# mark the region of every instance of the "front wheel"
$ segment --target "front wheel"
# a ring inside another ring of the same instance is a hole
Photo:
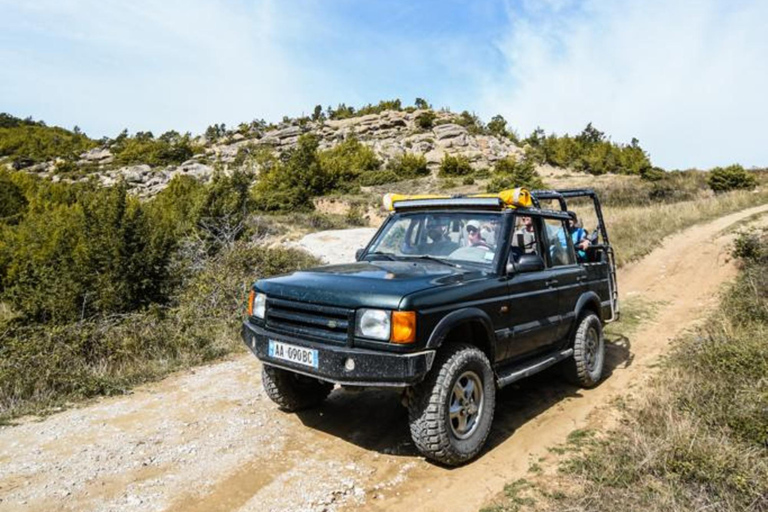
[[[573,347],[574,351],[573,358],[566,362],[566,375],[573,384],[587,388],[595,387],[602,378],[605,356],[604,340],[601,321],[595,314],[589,313],[581,317],[574,334]]]
[[[270,366],[264,365],[262,369],[262,384],[267,395],[283,410],[289,412],[294,412],[317,405],[327,398],[333,388],[333,384],[292,372]]]
[[[484,353],[474,346],[463,344],[452,344],[442,348],[432,369],[425,380],[414,387],[408,405],[411,436],[418,449],[425,457],[447,465],[455,466],[470,460],[478,454],[484,445],[490,431],[495,407],[495,382],[490,363]]]

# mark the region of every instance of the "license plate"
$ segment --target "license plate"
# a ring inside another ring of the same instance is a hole
[[[305,348],[273,340],[269,340],[268,355],[271,358],[283,360],[295,363],[318,369],[318,351],[314,349]]]

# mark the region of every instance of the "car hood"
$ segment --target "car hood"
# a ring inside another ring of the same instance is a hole
[[[421,261],[377,261],[325,266],[296,272],[283,276],[260,280],[255,284],[258,290],[270,296],[284,299],[353,308],[362,307],[373,307],[389,309],[397,309],[401,300],[405,296],[418,291],[439,286],[453,285],[483,276],[485,273],[476,269],[454,267],[437,262],[419,260]]]

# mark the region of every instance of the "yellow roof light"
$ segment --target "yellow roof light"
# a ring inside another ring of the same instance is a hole
[[[459,197],[447,195],[431,195],[427,194],[419,195],[409,195],[389,193],[383,197],[383,205],[386,211],[395,211],[395,203],[401,201],[409,201],[431,199],[439,199],[444,200],[474,198],[499,198],[508,208],[527,207],[534,206],[530,192],[526,189],[522,188],[515,188],[502,191],[496,194],[473,194]]]

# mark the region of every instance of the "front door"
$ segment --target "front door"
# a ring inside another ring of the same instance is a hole
[[[506,339],[505,359],[517,358],[534,354],[552,338],[556,337],[560,322],[558,306],[558,295],[556,279],[550,268],[540,271],[520,273],[516,272],[509,277],[507,288],[509,309],[506,316],[506,327],[499,339]],[[511,239],[511,250],[513,259],[523,254],[537,254],[546,260],[542,250],[544,246],[541,234],[543,227],[542,219],[536,216],[517,216],[515,231]]]

